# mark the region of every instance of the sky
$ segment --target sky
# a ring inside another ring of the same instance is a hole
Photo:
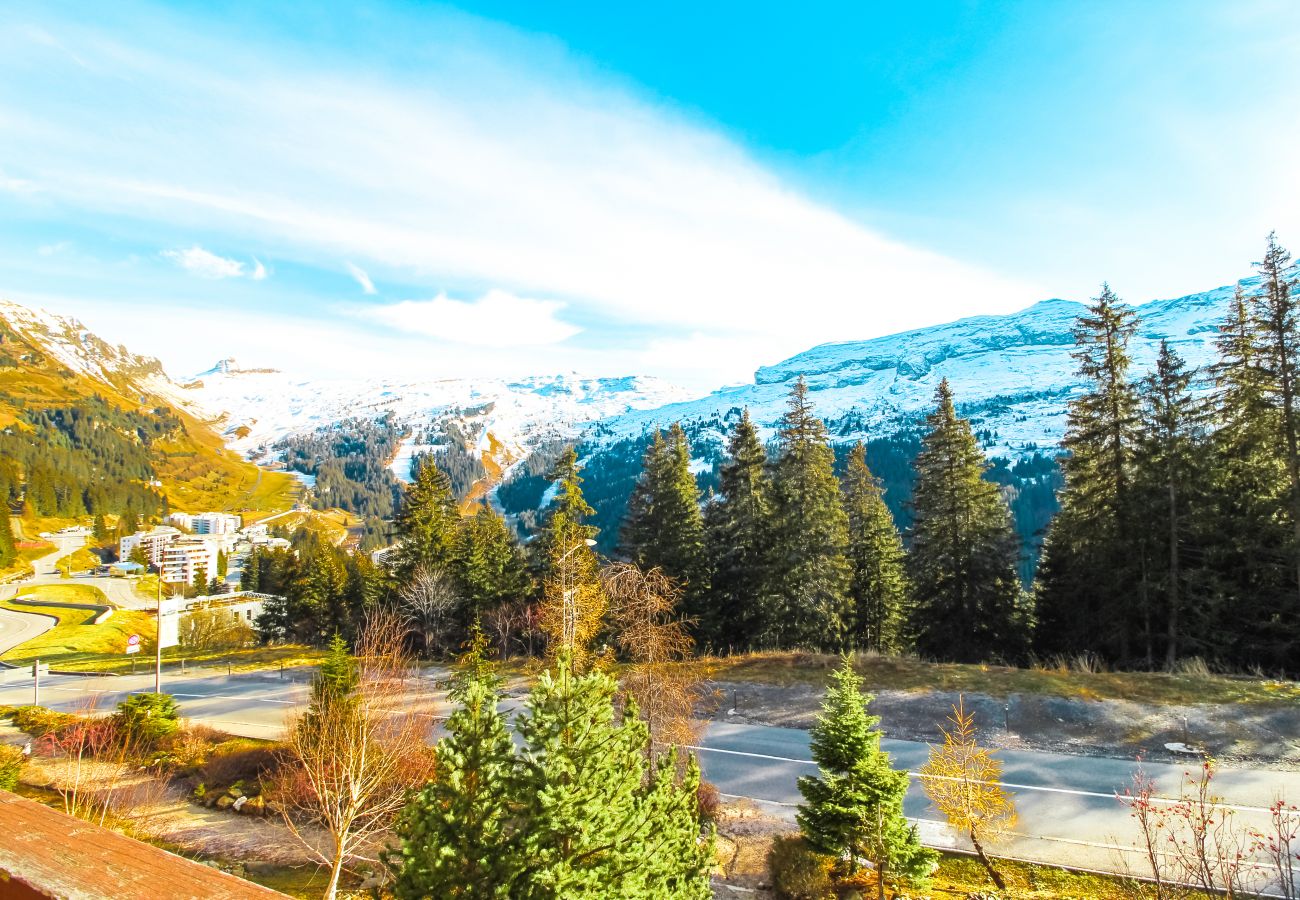
[[[823,342],[862,339],[973,315],[1014,311],[1046,298],[1088,299],[1104,279],[1132,303],[1208,290],[1246,275],[1271,229],[1294,242],[1300,234],[1300,169],[1294,163],[1300,120],[1300,5],[1287,2],[876,2],[607,4],[525,2],[293,4],[291,12],[256,3],[15,3],[0,9],[0,297],[77,317],[99,335],[160,359],[175,377],[199,372],[224,356],[315,377],[510,377],[558,372],[660,375],[699,392],[751,380],[753,371]]]

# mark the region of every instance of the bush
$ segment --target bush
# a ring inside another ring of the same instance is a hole
[[[74,715],[58,712],[39,706],[28,705],[15,708],[10,714],[13,722],[22,731],[36,737],[41,737],[59,731],[77,719]]]
[[[834,896],[833,882],[830,873],[832,860],[827,856],[814,850],[799,835],[788,835],[775,838],[768,856],[768,866],[773,885],[780,896],[789,900],[821,900]]]
[[[701,819],[706,823],[716,822],[721,805],[721,796],[716,786],[709,782],[700,781],[697,788],[697,803]]]
[[[163,693],[141,693],[129,697],[118,705],[114,718],[124,738],[132,742],[140,742],[152,746],[176,732],[179,726],[179,711],[175,700],[171,695]]]
[[[275,746],[251,746],[238,742],[232,742],[236,746],[216,747],[200,770],[203,782],[212,786],[229,786],[240,782],[250,785],[259,783],[262,779],[278,771],[281,763],[281,758]]]
[[[19,781],[26,759],[25,755],[19,748],[8,745],[0,745],[0,789],[11,791],[15,789]]]

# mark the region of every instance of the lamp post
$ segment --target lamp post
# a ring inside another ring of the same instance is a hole
[[[155,676],[155,694],[161,694],[161,665],[162,661],[161,644],[162,630],[161,626],[162,612],[162,569],[160,565],[158,575],[157,592],[156,636],[155,645],[156,663]]]

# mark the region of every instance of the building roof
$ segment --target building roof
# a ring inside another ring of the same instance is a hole
[[[66,898],[70,900],[233,900],[282,900],[286,895],[251,883],[5,791],[0,792],[0,857],[0,896],[19,898]]]

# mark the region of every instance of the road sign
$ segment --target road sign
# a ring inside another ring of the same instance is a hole
[[[127,641],[126,654],[132,654],[140,652],[141,648],[141,639],[139,634],[131,634]]]

